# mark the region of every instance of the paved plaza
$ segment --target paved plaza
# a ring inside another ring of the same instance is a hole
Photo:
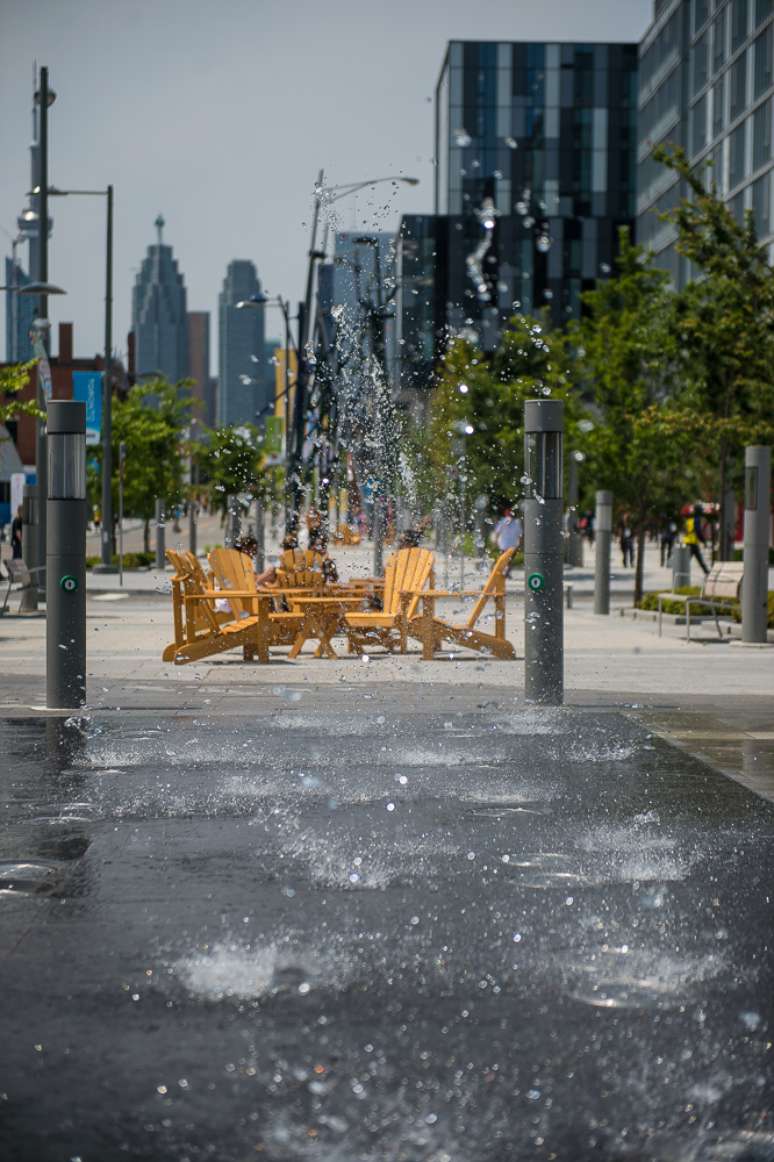
[[[545,710],[524,704],[524,666],[454,649],[426,663],[413,645],[407,655],[340,656],[244,664],[239,651],[189,666],[163,665],[159,653],[172,634],[168,574],[127,574],[123,594],[114,577],[91,577],[88,604],[88,706],[78,716],[44,712],[43,617],[7,617],[0,621],[0,795],[5,822],[0,857],[0,987],[4,1036],[0,1081],[0,1157],[19,1162],[203,1159],[350,1162],[509,1162],[522,1159],[758,1162],[774,1159],[772,880],[774,869],[774,648],[747,648],[705,623],[690,643],[672,619],[659,639],[654,622],[622,616],[632,575],[616,577],[611,617],[593,616],[590,568],[569,571],[575,604],[566,613],[567,707]],[[509,581],[508,632],[523,660],[523,577]],[[338,556],[344,575],[369,572],[370,549]]]

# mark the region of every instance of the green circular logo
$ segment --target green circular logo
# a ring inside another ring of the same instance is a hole
[[[71,575],[65,575],[60,580],[60,586],[65,592],[70,593],[75,592],[78,588],[78,582],[77,578]]]
[[[545,579],[542,573],[538,572],[532,572],[527,579],[527,584],[530,590],[537,593],[545,587]]]

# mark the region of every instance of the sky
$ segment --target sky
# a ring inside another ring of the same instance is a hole
[[[229,260],[252,258],[266,291],[296,301],[303,296],[314,181],[321,167],[332,184],[400,173],[421,179],[417,187],[382,185],[338,204],[338,229],[396,230],[401,213],[433,211],[433,94],[448,40],[639,40],[652,15],[652,0],[147,0],[0,0],[0,239],[5,254],[28,188],[33,64],[46,65],[57,98],[50,112],[50,183],[61,189],[115,187],[115,346],[123,356],[130,324],[132,284],[148,245],[155,241],[154,219],[161,212],[166,220],[164,240],[173,247],[188,290],[188,310],[210,310],[214,374],[217,348],[217,298]],[[104,316],[105,198],[52,199],[53,228],[48,276],[68,294],[48,300],[52,321],[74,321],[76,354],[89,357],[101,348]],[[268,312],[267,334],[281,333],[279,312]],[[0,357],[5,358],[5,322],[0,328]]]

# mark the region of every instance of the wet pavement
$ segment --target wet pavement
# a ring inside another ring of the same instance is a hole
[[[584,1158],[757,1162],[774,1159],[774,962],[771,945],[774,881],[774,806],[614,709],[528,709],[501,691],[337,688],[318,691],[279,686],[265,691],[252,716],[98,714],[78,720],[0,720],[2,835],[0,854],[0,1158],[9,1162],[218,1159],[449,1162]]]

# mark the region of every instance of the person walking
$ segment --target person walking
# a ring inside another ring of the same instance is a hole
[[[520,546],[523,538],[523,524],[520,518],[514,514],[511,506],[506,506],[503,510],[503,515],[494,528],[491,536],[501,553],[511,549],[517,550]],[[504,575],[509,578],[513,562],[513,556]]]
[[[660,537],[660,561],[661,567],[665,567],[671,555],[674,544],[677,534],[677,523],[672,519],[663,521]]]
[[[623,568],[634,566],[634,536],[630,521],[629,514],[625,513],[621,519],[619,536],[619,540],[622,556]]]
[[[11,530],[12,559],[22,559],[22,538],[23,532],[22,507],[19,506],[12,521]]]
[[[702,526],[703,513],[701,504],[697,503],[692,508],[689,504],[682,510],[685,518],[683,536],[683,543],[689,548],[690,556],[695,559],[706,576],[710,571],[703,557],[700,546],[706,544]]]

